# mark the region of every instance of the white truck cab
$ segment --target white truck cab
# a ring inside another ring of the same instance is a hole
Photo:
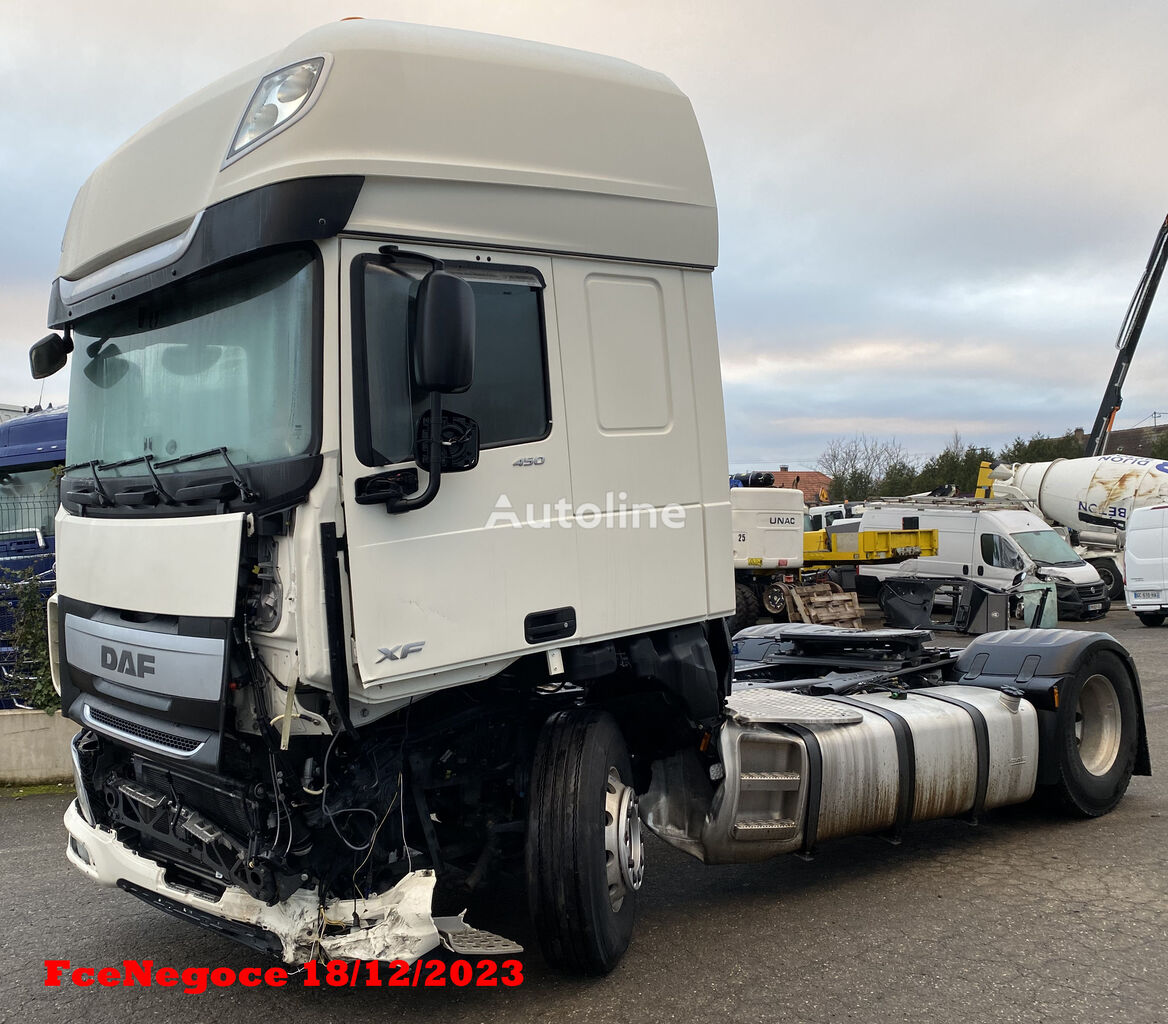
[[[805,522],[803,493],[797,489],[768,487],[735,487],[730,490],[734,567],[736,571],[753,570],[798,569],[803,563],[803,537]]]
[[[1133,509],[1128,521],[1126,535],[1125,597],[1128,608],[1135,612],[1145,626],[1155,627],[1163,624],[1168,614],[1168,546],[1164,543],[1168,532],[1168,503]]]
[[[1003,590],[1012,587],[1019,572],[1056,583],[1060,618],[1095,618],[1105,614],[1111,604],[1097,571],[1077,555],[1064,538],[1037,515],[1021,508],[995,507],[992,501],[963,503],[945,499],[917,500],[907,499],[902,503],[870,503],[861,518],[861,529],[936,529],[938,533],[938,554],[893,565],[860,567],[860,576],[867,579],[869,588],[891,575],[969,578]]]
[[[773,583],[797,583],[804,560],[803,538],[806,520],[803,492],[797,489],[768,486],[735,486],[730,489],[735,591],[735,613],[731,620],[731,631],[754,624],[762,609],[771,614],[784,613],[786,599],[781,590],[773,590]]]
[[[81,799],[69,817],[72,862],[103,883],[126,880],[136,894],[232,917],[242,937],[295,961],[315,947],[409,957],[439,940],[432,918],[463,909],[489,865],[522,858],[532,787],[544,794],[532,813],[558,814],[556,744],[606,744],[605,782],[620,810],[607,846],[632,845],[639,825],[628,747],[638,727],[617,731],[603,701],[573,717],[578,688],[602,678],[606,692],[658,690],[645,741],[668,748],[703,720],[713,727],[729,684],[733,576],[725,435],[711,280],[717,257],[717,214],[706,153],[690,103],[665,76],[598,55],[463,32],[356,19],[323,27],[206,88],[145,127],[90,175],[70,213],[50,302],[51,335],[32,354],[42,376],[71,357],[69,444],[58,527],[61,573],[52,609],[56,674],[65,713],[85,727],[77,751]],[[536,853],[535,888],[567,871],[616,901],[585,949],[550,954],[583,970],[609,965],[627,941],[642,855],[639,839],[613,881]],[[326,908],[355,894],[368,899],[358,936],[322,939],[300,904]],[[368,850],[389,804],[408,806],[400,839],[425,857],[379,849],[355,875],[348,851]],[[542,933],[559,950],[572,921],[538,898]],[[386,911],[403,903],[421,908],[403,934],[391,934]],[[173,792],[191,819],[161,820]]]

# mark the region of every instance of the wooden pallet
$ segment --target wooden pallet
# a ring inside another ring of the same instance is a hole
[[[822,583],[790,588],[790,617],[791,621],[862,628],[862,617],[858,596],[854,593],[842,593],[833,589],[830,584]]]

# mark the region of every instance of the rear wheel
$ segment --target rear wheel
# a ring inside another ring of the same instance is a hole
[[[1091,565],[1096,569],[1104,585],[1107,596],[1112,600],[1117,600],[1123,596],[1124,588],[1123,578],[1114,561],[1109,558],[1100,558],[1089,561]]]
[[[779,622],[789,621],[789,586],[781,582],[773,582],[767,586],[762,595],[762,608]]]
[[[1138,716],[1133,683],[1127,668],[1113,652],[1099,652],[1087,657],[1066,686],[1060,686],[1054,749],[1059,780],[1047,788],[1049,796],[1064,809],[1078,816],[1094,817],[1107,813],[1119,802],[1128,787],[1135,763],[1138,737]]]
[[[526,857],[529,908],[544,956],[551,965],[580,974],[598,975],[612,971],[624,953],[632,935],[637,891],[643,879],[644,859],[637,799],[633,788],[631,763],[624,737],[611,715],[595,710],[575,709],[554,714],[543,727],[537,746],[532,774]]]
[[[759,604],[758,597],[750,586],[739,582],[735,587],[736,599],[735,613],[730,619],[730,631],[732,636],[740,630],[756,623],[759,617]]]
[[[1144,626],[1151,627],[1158,627],[1163,625],[1166,617],[1165,613],[1159,613],[1137,612],[1137,616]]]

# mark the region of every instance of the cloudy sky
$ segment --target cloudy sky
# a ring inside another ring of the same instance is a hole
[[[830,438],[860,432],[898,440],[907,452],[923,459],[959,430],[964,440],[999,447],[1014,436],[1091,426],[1114,356],[1113,339],[1167,206],[1168,4],[1161,2],[949,2],[605,0],[397,0],[158,3],[0,0],[0,402],[35,403],[40,388],[27,377],[27,346],[45,332],[45,313],[63,228],[74,194],[95,164],[157,113],[223,73],[277,49],[316,24],[353,14],[487,31],[607,53],[667,73],[692,99],[709,151],[721,217],[721,260],[715,277],[731,464],[737,467],[812,466]],[[1150,319],[1126,391],[1119,427],[1168,412],[1167,293]],[[44,401],[64,401],[64,377],[48,381]]]

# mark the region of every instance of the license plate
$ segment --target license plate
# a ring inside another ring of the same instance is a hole
[[[1160,591],[1134,591],[1134,597],[1138,600],[1155,600],[1159,599]]]
[[[1102,610],[1102,603],[1087,604],[1087,610],[1091,612],[1098,611]]]

